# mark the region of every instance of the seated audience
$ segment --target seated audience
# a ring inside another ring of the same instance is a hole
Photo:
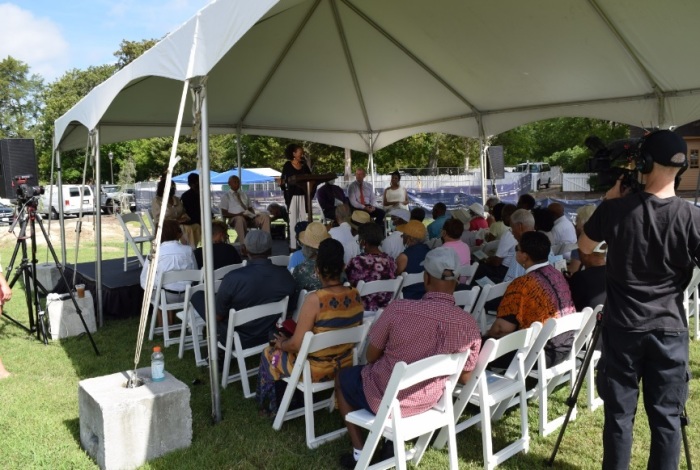
[[[316,260],[319,246],[322,241],[330,237],[324,225],[319,222],[312,222],[307,227],[299,236],[299,240],[306,260],[294,268],[292,274],[296,283],[296,288],[298,292],[304,289],[311,291],[321,288],[321,281],[318,277],[316,271]]]
[[[580,253],[579,255],[583,268],[572,274],[568,279],[574,304],[577,311],[581,311],[586,307],[594,308],[601,304],[605,304],[606,296],[606,264],[607,244],[601,242],[596,246],[591,254]]]
[[[371,282],[371,281],[396,278],[396,261],[389,255],[380,251],[379,247],[383,239],[382,228],[378,224],[369,223],[359,226],[358,239],[361,253],[351,259],[346,268],[347,279],[353,287],[356,287],[359,281]],[[386,306],[391,299],[391,293],[381,292],[363,297],[365,311],[375,311]]]
[[[287,268],[291,273],[295,267],[302,263],[305,259],[299,240],[300,233],[304,231],[308,225],[308,221],[303,221],[299,222],[294,226],[296,246],[298,247],[295,251],[290,254],[290,256]]]
[[[358,220],[366,216],[366,222],[370,222],[369,216],[362,212],[356,212],[351,215],[350,207],[346,204],[335,207],[335,222],[336,226],[332,228],[328,231],[329,235],[334,239],[339,241],[343,245],[344,251],[344,263],[347,264],[351,258],[359,254],[359,248],[351,225],[352,217]]]
[[[342,245],[337,240],[325,239],[319,245],[315,266],[321,281],[322,287],[305,298],[293,336],[289,339],[279,334],[275,336],[274,343],[263,351],[259,369],[256,399],[261,414],[274,415],[277,411],[279,406],[275,383],[291,374],[306,332],[319,333],[361,325],[363,318],[363,306],[358,292],[355,288],[342,286],[341,277],[344,266]],[[329,381],[334,379],[338,370],[352,365],[352,344],[344,344],[324,349],[310,355],[311,373],[314,382]]]
[[[571,296],[571,292],[563,274],[550,265],[548,261],[551,245],[546,235],[539,232],[530,231],[522,234],[516,249],[516,261],[525,268],[526,274],[513,280],[508,287],[498,308],[497,318],[487,333],[487,337],[500,338],[517,330],[527,328],[536,321],[544,323],[551,318],[560,318],[576,311]],[[561,361],[570,350],[574,335],[570,332],[552,338],[545,347],[544,353],[548,367]],[[494,362],[495,367],[507,367],[514,355],[507,355]]]
[[[464,230],[464,226],[461,221],[453,218],[445,222],[442,233],[443,244],[442,246],[452,249],[458,256],[460,260],[460,266],[467,266],[471,264],[471,255],[469,246],[466,243],[462,242],[460,238]],[[465,281],[465,277],[461,277],[458,282],[462,283]]]
[[[517,237],[526,231],[534,230],[534,218],[530,210],[518,209],[508,218],[511,230],[504,233],[498,244],[495,255],[491,256],[480,262],[474,277],[475,281],[487,276],[492,282],[497,283],[513,279],[508,279],[508,273],[514,269],[517,264],[515,260],[515,247],[517,243]]]
[[[460,382],[465,383],[476,364],[481,344],[479,328],[475,320],[454,304],[453,294],[457,281],[455,276],[460,262],[454,251],[440,246],[430,252],[424,261],[426,294],[419,300],[396,300],[390,304],[372,326],[368,335],[367,365],[342,368],[335,381],[335,394],[342,417],[353,411],[363,409],[376,414],[396,362],[403,361],[409,364],[436,355],[470,351]],[[408,417],[426,411],[435,405],[441,397],[444,378],[437,378],[419,384],[401,393],[399,397],[402,417]],[[344,455],[341,460],[341,468],[354,468],[364,444],[361,428],[346,422],[353,449],[352,454]]]
[[[246,235],[242,251],[248,258],[246,266],[229,272],[223,279],[216,296],[217,339],[222,344],[226,344],[229,317],[231,309],[239,310],[278,301],[289,295],[289,312],[296,306],[295,285],[294,279],[285,267],[273,265],[269,258],[272,248],[272,240],[269,231],[253,230]],[[275,326],[277,318],[268,317],[252,321],[236,329],[240,336],[243,349],[266,343],[269,339],[268,334]],[[204,292],[197,292],[192,296],[191,303],[200,316],[205,319]]]
[[[370,216],[378,224],[383,227],[383,223],[385,215],[384,210],[376,206],[376,198],[372,184],[365,181],[366,171],[362,168],[357,168],[355,174],[357,179],[348,186],[347,194],[350,206],[353,211],[362,211],[367,212]]]
[[[286,228],[288,226],[291,234],[291,227],[289,227],[289,215],[286,207],[275,202],[273,202],[268,205],[266,209],[269,214],[271,224],[270,228],[272,237],[274,239],[280,239],[287,240],[287,235]],[[283,224],[277,224],[271,223],[279,220],[285,223]]]
[[[432,213],[433,222],[428,225],[427,230],[429,239],[439,238],[443,226],[445,222],[450,216],[446,210],[446,206],[443,202],[438,202],[433,206]]]
[[[468,231],[476,231],[482,229],[488,229],[488,223],[485,217],[484,209],[482,205],[478,203],[473,203],[468,207],[471,217],[469,223]]]
[[[192,249],[189,245],[181,244],[182,231],[179,223],[171,219],[165,219],[161,231],[161,242],[159,250],[159,258],[153,286],[152,299],[158,294],[156,290],[158,281],[163,273],[171,271],[197,269],[196,263]],[[184,295],[188,282],[177,282],[161,286],[165,292],[168,303],[180,302],[184,300]],[[140,278],[141,287],[145,290],[150,266],[150,256],[144,262]],[[174,312],[168,311],[168,323],[173,325],[174,317]],[[158,326],[162,326],[162,318],[159,311],[157,321]]]
[[[229,243],[228,227],[224,221],[216,220],[212,222],[212,234],[214,270],[234,264],[238,264],[242,262],[241,256],[236,248]],[[200,270],[203,266],[203,249],[200,247],[193,251],[197,266]]]
[[[533,214],[535,225],[534,230],[543,233],[549,238],[553,246],[555,243],[554,238],[554,234],[552,233],[552,229],[554,225],[554,217],[551,211],[545,208],[538,207],[531,210],[532,215]]]
[[[236,242],[238,243],[242,242],[249,227],[255,227],[266,232],[270,233],[270,216],[264,213],[256,212],[247,194],[241,188],[241,182],[239,177],[234,175],[229,178],[228,183],[231,190],[221,196],[220,207],[221,214],[228,222],[229,226],[235,230],[237,235]]]
[[[590,218],[596,209],[597,206],[590,204],[578,208],[577,212],[575,228],[577,237],[577,240],[583,232],[583,226]],[[581,262],[578,249],[574,249],[571,253],[568,265],[568,270],[571,274],[577,272],[581,266]]]
[[[503,234],[508,228],[503,220],[503,210],[506,205],[507,204],[498,202],[491,210],[490,215],[490,220],[492,221],[489,226],[489,231],[486,235],[485,240],[489,242],[500,239]],[[514,211],[516,206],[511,205]]]
[[[517,204],[517,208],[520,209],[532,210],[536,205],[536,201],[534,197],[530,194],[524,194],[519,197]]]
[[[553,227],[551,230],[552,236],[552,244],[555,245],[572,244],[577,242],[577,236],[575,227],[572,223],[566,216],[564,206],[560,203],[551,203],[546,209],[551,213],[554,220]],[[571,255],[571,250],[562,253],[565,259],[570,259]]]
[[[408,210],[404,209],[393,209],[389,214],[392,222],[393,230],[383,241],[380,248],[381,248],[382,252],[387,253],[395,259],[404,251],[404,244],[401,231],[399,231],[399,227],[407,223],[410,219],[410,214]]]
[[[420,222],[423,222],[426,216],[425,211],[422,207],[414,207],[410,212],[410,220],[416,220]]]
[[[488,197],[486,201],[484,209],[486,213],[485,216],[490,227],[493,222],[495,222],[495,217],[494,219],[493,213],[495,206],[499,204],[502,204],[500,198],[494,195]]]
[[[405,248],[403,252],[396,258],[397,270],[397,276],[405,272],[409,274],[424,272],[422,264],[426,256],[430,249],[425,243],[427,232],[426,227],[421,223],[416,220],[412,220],[407,223],[400,226],[397,230],[401,232]],[[407,299],[420,299],[425,292],[423,284],[415,284],[402,289],[403,296]]]

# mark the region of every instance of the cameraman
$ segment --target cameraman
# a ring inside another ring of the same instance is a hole
[[[640,154],[647,162],[642,172],[649,172],[645,190],[627,195],[621,190],[619,180],[586,224],[578,243],[580,252],[590,254],[598,243],[604,241],[608,244],[606,275],[607,287],[607,302],[602,322],[602,357],[598,367],[597,388],[604,401],[605,419],[603,435],[604,454],[603,469],[625,469],[629,467],[634,421],[641,379],[651,436],[648,469],[678,469],[680,455],[681,427],[680,419],[687,398],[689,375],[689,340],[686,315],[683,306],[683,292],[690,280],[696,260],[700,254],[700,211],[675,195],[674,180],[679,170],[687,165],[687,146],[682,138],[667,129],[650,133],[641,143]]]

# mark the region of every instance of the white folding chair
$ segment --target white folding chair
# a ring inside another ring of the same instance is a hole
[[[417,273],[409,273],[404,272],[400,275],[403,279],[401,287],[398,298],[403,298],[403,294],[402,292],[403,288],[416,284],[420,284],[424,283],[424,271]]]
[[[404,278],[400,276],[394,279],[378,280],[366,282],[361,280],[357,285],[357,289],[361,297],[377,293],[390,292],[392,295],[390,301],[396,299],[401,291],[402,285]]]
[[[503,296],[511,281],[507,282],[504,282],[494,285],[489,284],[483,287],[472,312],[473,318],[479,323],[482,334],[485,334],[493,321],[487,321],[487,312],[486,303],[491,300],[496,299]]]
[[[143,248],[144,243],[152,242],[154,238],[145,223],[140,213],[127,213],[125,214],[117,213],[116,216],[124,233],[125,238],[124,243],[124,271],[127,271],[129,262],[133,262],[137,260],[128,260],[128,251],[130,245],[132,248],[140,265],[143,266],[145,259]],[[138,226],[138,233],[132,233],[131,230],[136,223]]]
[[[201,350],[201,341],[203,341],[203,331],[206,325],[206,321],[196,312],[190,302],[193,295],[197,292],[202,292],[205,288],[205,284],[201,283],[195,286],[187,286],[182,310],[175,314],[182,322],[178,356],[182,360],[185,350],[194,349],[195,362],[198,367],[207,365],[207,359],[202,357]],[[214,289],[216,293],[222,281],[219,280],[214,282]],[[186,334],[189,329],[190,334]]]
[[[473,264],[461,266],[459,270],[460,277],[466,277],[464,284],[470,284],[472,281],[478,267],[480,263],[471,263]]]
[[[464,311],[470,314],[474,306],[481,290],[477,285],[469,290],[454,291],[455,304],[459,307],[463,308]]]
[[[163,347],[180,342],[178,337],[171,338],[170,333],[180,330],[181,324],[170,325],[168,319],[168,311],[181,311],[184,307],[184,301],[168,302],[166,292],[163,286],[178,282],[187,282],[188,284],[201,281],[201,270],[175,270],[162,273],[157,283],[155,298],[151,299],[153,310],[149,333],[149,340],[152,341],[155,334],[163,334]],[[162,326],[156,326],[159,308],[161,312]]]
[[[683,303],[688,321],[689,328],[690,326],[690,321],[691,317],[695,317],[695,327],[694,336],[695,340],[700,340],[700,295],[698,287],[700,283],[700,268],[695,267],[693,271],[693,274],[689,283],[684,292],[684,298]]]
[[[249,322],[267,317],[278,317],[278,321],[286,314],[289,297],[285,296],[282,300],[240,310],[230,309],[226,343],[225,347],[219,343],[218,347],[225,350],[222,378],[222,387],[225,388],[230,383],[240,380],[242,385],[245,398],[252,398],[256,393],[250,391],[249,377],[256,375],[258,371],[257,367],[250,370],[246,369],[245,358],[260,355],[269,343],[267,339],[262,343],[245,349],[242,346],[240,336],[236,328]],[[239,372],[229,375],[232,357],[236,358]]]
[[[408,365],[402,361],[395,365],[376,415],[366,410],[354,411],[345,416],[346,421],[369,430],[369,434],[355,468],[367,469],[382,435],[394,442],[394,458],[378,463],[370,468],[388,468],[395,466],[399,469],[406,469],[407,459],[414,465],[418,465],[435,431],[442,428],[441,435],[445,433],[445,438],[449,440],[449,460],[451,469],[458,469],[458,464],[454,412],[452,398],[452,393],[462,371],[469,354],[469,350],[460,353],[432,356]],[[423,413],[409,417],[402,417],[398,395],[401,391],[420,383],[438,377],[447,377],[443,385],[443,393],[437,404]],[[405,448],[405,441],[418,438],[413,448],[407,452]]]
[[[511,333],[499,339],[489,339],[483,344],[475,368],[466,384],[462,387],[457,387],[455,391],[457,398],[454,405],[454,419],[456,423],[455,432],[460,432],[476,424],[481,423],[484,469],[491,469],[517,453],[529,451],[529,436],[527,411],[525,359],[541,328],[541,323],[535,322],[529,328]],[[511,401],[516,395],[519,399],[520,409],[520,437],[514,442],[497,452],[493,453],[491,421],[497,419],[510,405]],[[505,374],[499,374],[485,370],[489,363],[506,354],[515,351],[517,352]],[[480,412],[464,421],[458,421],[469,402],[479,406]],[[439,434],[434,444],[435,448],[443,448],[449,437],[447,431],[443,429]]]
[[[290,256],[288,255],[276,255],[274,256],[270,256],[269,258],[273,265],[285,267],[285,269],[288,265]]]
[[[357,365],[358,355],[358,347],[362,342],[367,333],[368,325],[361,325],[355,327],[342,329],[315,334],[309,331],[305,335],[290,376],[284,379],[287,386],[273,424],[273,429],[280,431],[283,422],[301,416],[305,416],[306,428],[306,444],[312,450],[324,443],[342,436],[346,431],[345,427],[317,437],[315,433],[314,418],[314,411],[328,407],[334,404],[335,399],[334,395],[327,399],[315,402],[313,398],[314,393],[334,389],[334,381],[312,382],[311,367],[308,356],[327,348],[344,344],[353,344],[352,353],[353,365]],[[304,397],[304,407],[293,410],[289,409],[295,390],[300,390]],[[334,406],[329,407],[331,411]]]
[[[596,325],[599,312],[603,309],[603,305],[598,305],[592,312],[575,341],[574,346],[579,352],[578,359],[582,361],[585,357],[585,352],[594,346],[592,343],[594,329]],[[580,371],[587,374],[587,406],[591,412],[603,405],[603,400],[596,396],[595,375],[595,369],[597,364],[601,357],[601,350],[593,350],[591,360],[587,371]]]
[[[299,293],[297,300],[297,304],[294,311],[292,315],[292,319],[296,322],[298,321],[298,318],[305,299],[309,292],[305,289],[302,289]]]
[[[217,281],[222,280],[225,276],[227,274],[232,271],[246,266],[248,261],[244,260],[241,263],[228,265],[215,270],[214,271],[214,280]],[[202,270],[202,280],[204,275]]]
[[[544,437],[557,429],[564,422],[564,414],[550,421],[548,419],[548,398],[557,386],[569,381],[573,385],[576,380],[577,370],[577,356],[583,346],[582,342],[575,342],[593,311],[586,307],[583,311],[574,313],[561,318],[550,319],[546,321],[532,348],[525,361],[525,367],[530,369],[529,376],[538,380],[537,386],[528,391],[528,398],[536,395],[539,401],[539,434]],[[557,364],[547,367],[544,349],[547,343],[555,337],[568,332],[573,333],[573,340],[572,347],[567,357]],[[574,407],[571,416],[571,420],[576,419],[576,408]],[[536,361],[537,369],[532,368]]]

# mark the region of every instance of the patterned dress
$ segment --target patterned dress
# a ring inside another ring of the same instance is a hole
[[[396,264],[394,258],[384,252],[377,254],[363,254],[353,257],[349,262],[346,268],[347,277],[352,286],[356,286],[360,280],[367,282],[378,280],[396,279]],[[391,299],[392,294],[388,292],[381,292],[363,297],[364,310],[368,311],[375,311],[386,306]]]
[[[315,292],[319,299],[319,311],[311,331],[315,334],[334,330],[354,327],[362,324],[364,310],[357,289],[353,288],[346,288],[343,292],[335,293],[327,289],[321,289]],[[256,399],[260,408],[275,413],[278,408],[277,397],[275,391],[275,382],[291,375],[297,357],[297,353],[285,352],[269,346],[262,352],[259,372]],[[334,380],[336,372],[341,368],[352,366],[352,344],[344,344],[326,348],[308,356],[311,367],[312,381],[319,382]]]

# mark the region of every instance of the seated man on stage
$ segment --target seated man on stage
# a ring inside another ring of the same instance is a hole
[[[368,213],[378,224],[382,224],[385,216],[384,210],[376,206],[376,199],[372,185],[364,181],[367,172],[361,167],[356,170],[356,180],[351,183],[348,188],[348,198],[353,211],[361,210]]]
[[[330,180],[318,188],[316,194],[317,200],[322,210],[325,219],[330,220],[334,220],[336,207],[348,203],[348,198],[341,187],[333,184],[334,180]]]
[[[266,214],[256,214],[247,195],[240,189],[241,183],[238,176],[231,176],[228,181],[230,191],[222,196],[220,204],[221,215],[228,220],[228,224],[236,231],[237,235],[236,242],[242,243],[245,237],[247,227],[254,227],[259,228],[266,232],[270,233],[270,217]]]

